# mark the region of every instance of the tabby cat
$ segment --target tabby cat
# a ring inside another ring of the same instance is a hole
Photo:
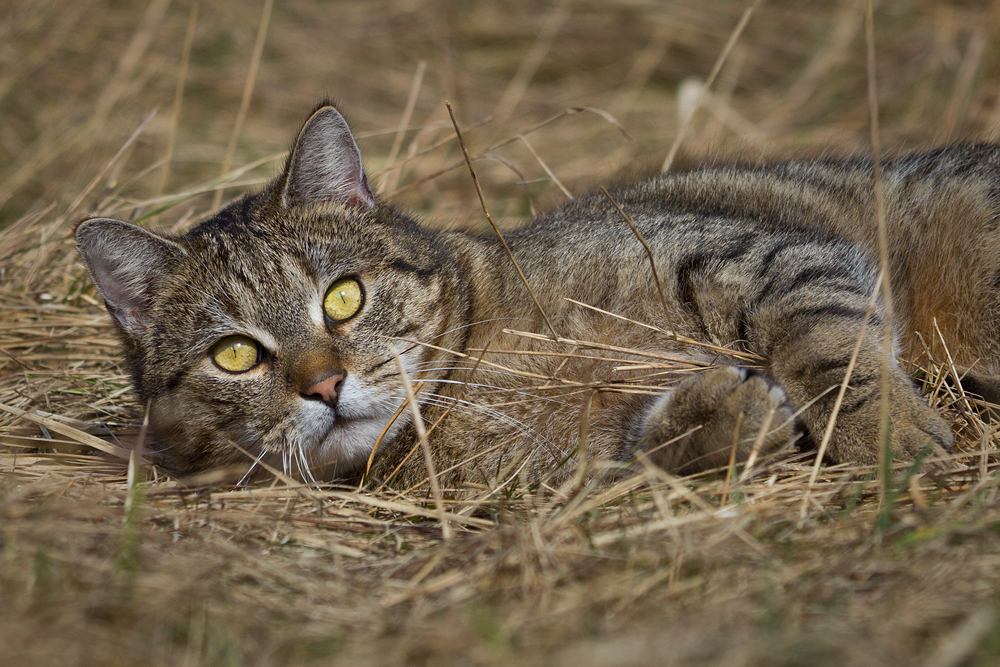
[[[498,476],[564,476],[582,459],[633,463],[638,453],[670,471],[689,472],[727,464],[734,447],[738,460],[776,450],[800,436],[815,443],[824,432],[857,339],[863,340],[827,452],[830,461],[872,464],[879,460],[879,409],[884,309],[876,294],[877,258],[871,163],[865,159],[715,167],[665,175],[572,202],[506,234],[510,255],[496,236],[432,231],[372,194],[349,126],[335,107],[325,103],[303,125],[281,176],[260,192],[243,197],[184,235],[171,237],[114,219],[86,219],[75,230],[81,256],[117,327],[137,395],[148,404],[160,462],[173,472],[184,473],[257,460],[302,478],[355,478],[373,462],[369,475],[415,483],[426,476],[411,410],[398,410],[407,398],[398,362],[414,383],[433,458],[443,484],[496,482]],[[964,145],[893,159],[882,164],[899,349],[906,350],[916,332],[931,341],[935,320],[969,385],[991,398],[1000,386],[1000,147]],[[889,371],[892,455],[901,460],[949,449],[954,435],[894,359]],[[674,365],[658,367],[629,350],[645,350]],[[577,342],[553,342],[552,333]]]

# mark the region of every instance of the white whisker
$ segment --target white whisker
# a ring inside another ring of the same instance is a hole
[[[236,486],[243,486],[250,475],[256,467],[262,460],[266,454],[266,451],[262,450],[259,456],[256,458],[242,478],[239,481]]]
[[[295,451],[298,461],[298,467],[304,481],[309,484],[316,485],[318,484],[314,476],[313,475],[302,445],[301,440],[295,444]]]
[[[513,428],[521,434],[529,438],[534,442],[538,443],[544,441],[535,431],[525,424],[505,413],[471,401],[452,397],[444,397],[436,395],[422,395],[420,399],[421,403],[447,408],[451,407],[456,410],[468,414],[478,413],[491,417],[497,421]]]

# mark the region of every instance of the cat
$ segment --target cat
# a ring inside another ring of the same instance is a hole
[[[149,410],[159,462],[177,475],[240,463],[263,464],[307,480],[370,478],[416,485],[427,477],[400,367],[414,384],[431,456],[442,484],[450,488],[522,477],[559,482],[586,459],[625,469],[639,458],[673,472],[690,473],[776,451],[798,439],[816,444],[824,433],[857,340],[862,343],[826,454],[830,462],[878,463],[885,305],[875,296],[878,265],[871,162],[864,159],[714,166],[660,176],[570,202],[505,235],[508,252],[497,236],[432,231],[372,193],[348,124],[334,105],[325,102],[304,122],[280,176],[259,192],[242,197],[184,235],[170,237],[115,219],[87,218],[74,231],[80,255],[117,328],[136,393]],[[961,145],[889,160],[882,163],[897,331],[896,354],[918,333],[932,340],[935,320],[970,385],[990,397],[1000,383],[1000,233],[1000,147]],[[889,370],[892,457],[901,461],[951,449],[954,435],[893,357]]]

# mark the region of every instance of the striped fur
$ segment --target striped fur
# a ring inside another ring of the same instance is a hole
[[[865,335],[829,450],[831,461],[877,462],[884,306],[878,300],[866,327],[863,321],[876,287],[875,233],[870,164],[862,160],[709,167],[625,186],[612,193],[651,247],[666,301],[662,302],[643,247],[606,196],[593,195],[539,217],[506,238],[557,335],[602,345],[658,351],[683,359],[670,393],[591,390],[639,378],[648,371],[616,369],[635,357],[624,353],[577,348],[512,333],[549,331],[496,237],[432,232],[371,194],[346,123],[333,106],[321,106],[303,127],[284,173],[264,191],[242,198],[182,237],[165,237],[111,219],[84,220],[76,234],[82,256],[117,325],[137,393],[150,402],[160,458],[170,470],[187,472],[256,458],[306,478],[339,478],[359,475],[382,428],[405,398],[394,352],[410,376],[421,383],[420,407],[428,424],[448,413],[431,434],[430,445],[444,482],[454,487],[465,481],[495,484],[516,476],[564,478],[583,457],[629,463],[639,450],[663,467],[685,472],[726,464],[735,438],[742,459],[757,442],[765,454],[804,433],[814,441],[823,432],[856,340]],[[884,163],[892,267],[899,319],[896,349],[906,349],[916,332],[930,340],[935,318],[956,359],[984,394],[1000,387],[1000,350],[996,333],[1000,262],[996,189],[1000,150],[992,146],[956,146]],[[901,460],[950,447],[953,435],[894,360],[890,374],[893,455]],[[379,448],[372,475],[416,485],[425,475],[421,456],[410,456],[416,439],[405,410]],[[566,297],[703,341],[761,355],[764,369],[749,372],[730,359],[571,303]],[[246,373],[230,374],[213,365],[209,351],[216,342],[232,333],[249,336],[262,346],[260,362]],[[324,320],[321,305],[326,287],[347,275],[363,284],[365,302],[358,315],[341,323]],[[343,371],[334,405],[314,400],[307,382]],[[771,431],[757,441],[765,421]]]

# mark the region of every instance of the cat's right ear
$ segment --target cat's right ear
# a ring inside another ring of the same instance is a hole
[[[96,218],[83,221],[76,229],[75,236],[80,254],[93,282],[104,299],[109,312],[120,324],[125,331],[134,336],[143,332],[148,327],[152,297],[163,279],[169,275],[173,265],[186,254],[182,247],[130,223],[109,219]]]
[[[361,208],[370,208],[374,206],[374,199],[362,166],[360,151],[344,118],[334,106],[327,104],[317,109],[306,122],[300,131],[288,160],[280,182],[280,196],[283,207],[325,202],[338,203]]]

